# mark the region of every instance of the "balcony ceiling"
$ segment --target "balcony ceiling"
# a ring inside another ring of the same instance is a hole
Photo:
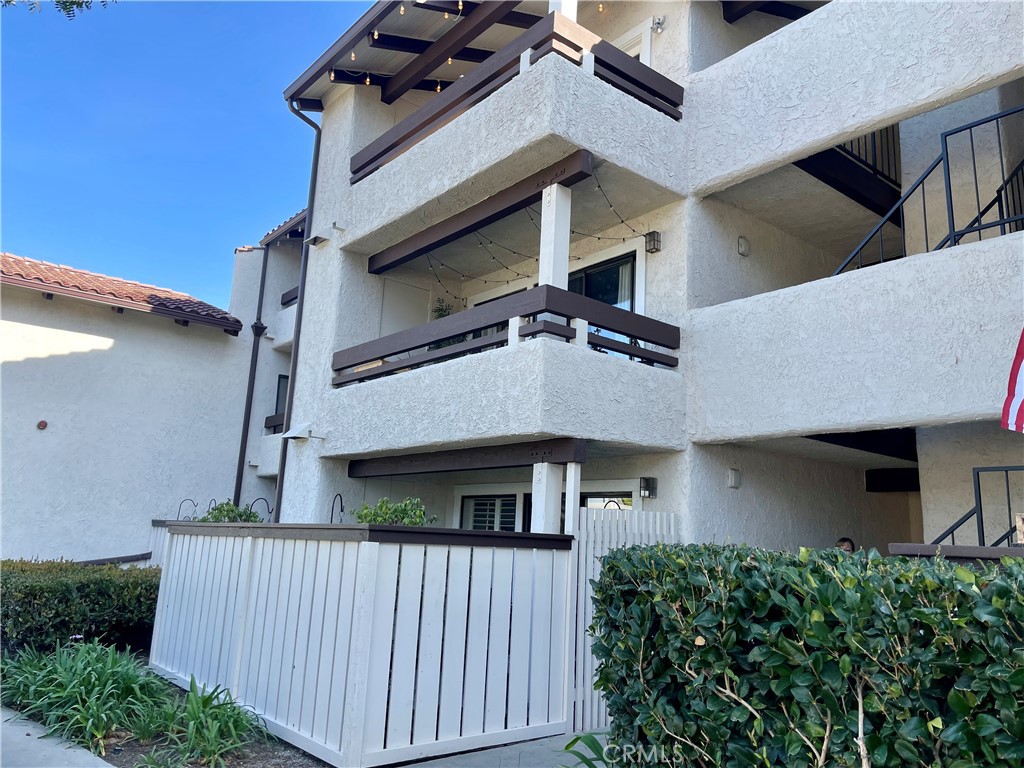
[[[388,272],[389,276],[429,276],[431,263],[446,284],[467,282],[467,295],[490,286],[473,278],[481,278],[498,283],[514,280],[521,274],[536,275],[540,236],[541,208],[539,203],[440,248],[425,257],[420,257]],[[619,221],[619,214],[642,235],[646,230],[643,219],[646,214],[678,200],[677,196],[607,161],[595,160],[595,176],[572,187],[572,205],[571,228],[578,233],[570,237],[573,243],[591,239],[587,235],[626,239],[639,237],[630,228]],[[613,211],[597,185],[598,180],[614,205]],[[614,239],[606,243],[610,247],[616,243]],[[502,264],[512,268],[503,270]]]
[[[286,98],[324,99],[338,85],[330,82],[327,73],[331,69],[337,69],[360,79],[367,75],[390,77],[418,58],[419,54],[395,51],[373,46],[371,40],[374,30],[382,34],[433,42],[465,19],[465,14],[450,13],[446,19],[444,13],[419,7],[415,0],[390,3],[390,9],[379,3],[374,6],[285,91]],[[488,27],[468,45],[473,48],[491,52],[499,50],[523,33],[523,28],[499,23]],[[451,82],[472,71],[478,63],[454,60],[450,65],[445,61],[428,74],[423,80],[430,81]],[[541,17],[548,13],[548,3],[543,0],[527,0],[516,7],[515,12]],[[403,5],[405,14],[399,12]]]

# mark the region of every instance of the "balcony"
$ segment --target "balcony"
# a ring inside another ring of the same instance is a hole
[[[297,308],[297,299],[298,289],[294,288],[284,293],[281,298],[281,308],[274,315],[266,332],[266,336],[271,342],[271,346],[275,351],[290,352],[292,347]]]
[[[680,449],[685,431],[683,378],[677,368],[680,328],[548,285],[542,285],[436,321],[337,352],[333,359],[335,391],[326,398],[328,433],[324,455],[355,455],[451,445],[468,446],[519,438],[572,437],[644,450]]]
[[[281,434],[266,434],[256,438],[252,454],[248,462],[250,466],[255,467],[257,476],[263,478],[276,477],[278,473],[281,453]],[[283,415],[281,421],[283,422]]]

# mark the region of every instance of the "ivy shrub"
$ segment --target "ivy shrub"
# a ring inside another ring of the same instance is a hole
[[[617,550],[606,556],[595,588],[594,653],[600,661],[596,686],[605,693],[613,725],[609,740],[624,763],[690,766],[1020,766],[1024,760],[1024,558],[1004,558],[999,566],[968,568],[940,559],[883,558],[875,552],[846,555],[836,550],[779,553],[744,547],[658,545]]]
[[[0,563],[0,630],[5,651],[25,647],[49,650],[72,639],[101,639],[118,647],[147,648],[151,641],[160,576],[160,568],[121,568],[115,565],[90,565],[66,561],[31,562],[6,560]]]
[[[248,505],[239,507],[230,502],[223,502],[212,506],[204,516],[196,518],[193,522],[232,523],[264,523],[263,519],[260,514],[252,510]]]
[[[401,502],[392,502],[385,496],[379,500],[376,505],[370,506],[364,502],[361,509],[356,513],[356,519],[359,524],[398,525],[421,527],[429,525],[436,521],[436,516],[427,517],[425,508],[420,498],[407,498]]]

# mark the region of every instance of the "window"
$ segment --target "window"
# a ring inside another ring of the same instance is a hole
[[[265,426],[270,430],[271,434],[280,434],[283,430],[283,418],[286,407],[289,377],[286,375],[278,375],[274,414],[265,421]]]
[[[630,311],[634,311],[634,274],[635,252],[625,256],[608,261],[571,273],[568,280],[568,289],[572,292]]]
[[[463,497],[462,515],[460,527],[464,529],[482,531],[496,531],[515,532],[517,528],[517,509],[516,496],[512,494],[499,496],[481,496]]]

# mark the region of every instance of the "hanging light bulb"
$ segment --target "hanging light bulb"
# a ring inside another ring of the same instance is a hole
[[[436,91],[438,93],[440,93],[442,89],[441,86],[441,85],[439,81],[437,82]]]
[[[400,15],[404,15],[405,13],[405,8],[404,4],[401,4],[400,7],[399,11]]]
[[[367,73],[364,81],[367,86],[371,85],[371,79],[368,73]]]
[[[453,61],[452,57],[448,57],[448,65],[450,65],[454,62]]]
[[[449,19],[449,14],[446,10],[444,13],[444,18],[445,20]]]
[[[373,39],[375,40],[379,39],[379,32],[376,28],[373,33]]]
[[[598,8],[599,13],[603,13],[604,11],[604,7],[603,2],[601,3],[599,3]]]
[[[458,0],[458,10],[461,12],[463,9],[463,4],[462,0]]]
[[[355,51],[352,51],[351,54],[351,60],[354,61],[355,61],[356,57],[356,55]]]

